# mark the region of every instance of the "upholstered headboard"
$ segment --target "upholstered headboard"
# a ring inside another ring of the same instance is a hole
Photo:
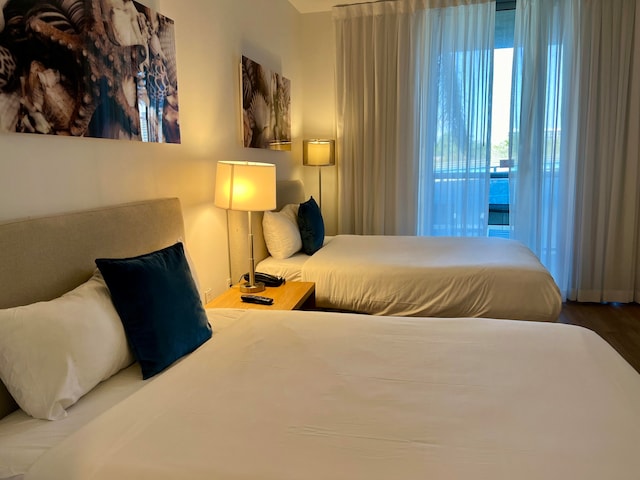
[[[228,211],[228,218],[231,277],[232,283],[237,282],[242,274],[249,270],[248,225],[247,213],[237,211]],[[276,196],[277,210],[288,204],[305,202],[304,186],[300,180],[282,180],[277,182],[276,189]],[[252,222],[254,238],[254,258],[256,264],[268,256],[267,249],[262,231],[262,213],[254,213]]]
[[[171,245],[184,237],[184,227],[180,202],[177,198],[153,200],[45,217],[21,219],[0,224],[0,309],[53,299],[76,287],[88,279],[96,268],[94,261],[96,257],[127,257],[139,255]],[[0,381],[0,419],[18,407]]]

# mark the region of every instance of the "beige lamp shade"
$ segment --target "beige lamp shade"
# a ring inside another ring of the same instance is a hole
[[[303,140],[303,165],[312,166],[326,166],[335,165],[335,140]]]
[[[220,161],[217,165],[215,195],[215,205],[223,209],[246,211],[268,211],[276,208],[276,168],[274,164],[252,162]]]

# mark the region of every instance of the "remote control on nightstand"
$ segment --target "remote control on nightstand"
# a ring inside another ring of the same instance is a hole
[[[246,295],[241,295],[242,302],[251,303],[265,305],[272,305],[274,300],[271,298],[257,295],[245,294]]]

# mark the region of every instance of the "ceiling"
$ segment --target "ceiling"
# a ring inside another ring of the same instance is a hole
[[[300,13],[309,13],[330,11],[334,5],[339,5],[361,3],[368,0],[295,0],[288,0]]]

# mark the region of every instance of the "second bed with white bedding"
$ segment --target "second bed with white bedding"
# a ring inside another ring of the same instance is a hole
[[[560,313],[562,300],[559,290],[552,277],[532,252],[518,241],[495,238],[483,238],[337,235],[312,256],[297,254],[285,260],[279,260],[269,257],[258,264],[255,270],[283,276],[289,280],[316,282],[316,303],[318,307],[372,314],[404,316],[481,317],[555,321]]]

